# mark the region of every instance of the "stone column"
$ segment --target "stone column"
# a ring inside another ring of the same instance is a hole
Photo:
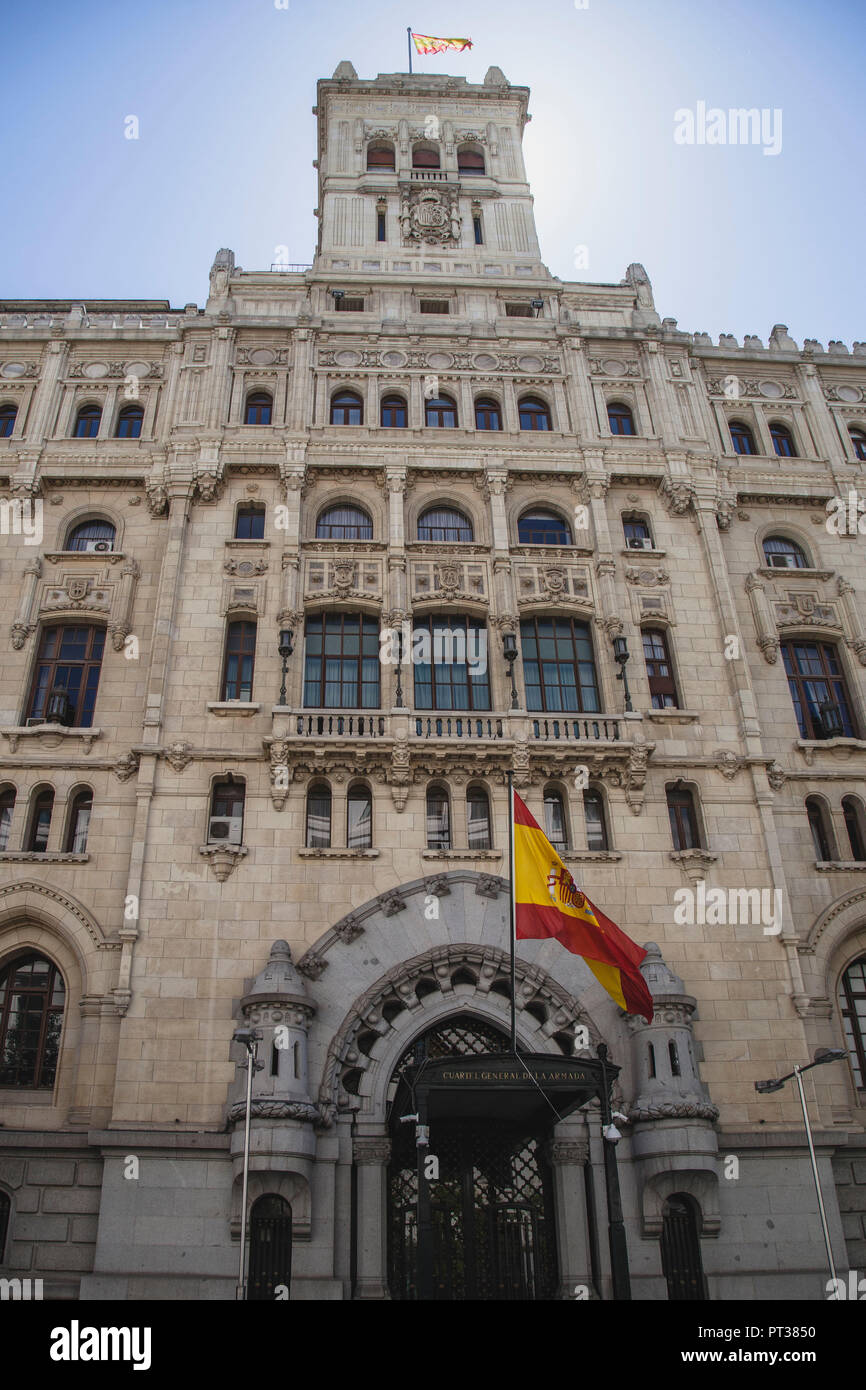
[[[66,369],[69,350],[68,344],[55,338],[49,342],[43,359],[40,378],[32,399],[27,430],[27,437],[37,444],[54,433],[51,426],[63,388],[57,385]]]
[[[557,1295],[560,1299],[591,1296],[592,1278],[587,1222],[584,1168],[589,1158],[588,1140],[578,1135],[567,1121],[554,1126],[554,1135],[548,1146],[548,1155],[553,1171],[557,1243],[559,1255],[559,1284]]]
[[[355,1137],[353,1145],[353,1155],[357,1170],[357,1273],[355,1298],[361,1300],[383,1300],[389,1298],[386,1259],[387,1168],[391,1152],[391,1141],[386,1135]]]

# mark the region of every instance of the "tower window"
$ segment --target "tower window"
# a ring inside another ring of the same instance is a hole
[[[672,837],[675,850],[679,852],[701,848],[700,835],[693,794],[689,788],[674,786],[667,789],[667,800]]]
[[[386,215],[384,211],[377,211],[377,241],[381,242],[385,242],[386,238]]]
[[[423,314],[450,314],[450,302],[447,300],[440,300],[422,299],[419,303],[419,312]]]
[[[632,436],[636,434],[634,419],[631,409],[625,404],[618,402],[613,402],[608,405],[608,418],[611,434]]]
[[[483,245],[483,237],[482,220],[480,215],[474,215],[472,220],[473,226],[474,241],[476,245]]]
[[[50,1088],[54,1085],[65,1001],[65,986],[61,974],[52,961],[35,954],[29,954],[14,961],[0,976],[0,1087]]]
[[[263,506],[250,504],[239,507],[236,514],[235,539],[259,540],[264,538],[265,522],[265,510]]]
[[[268,425],[272,423],[272,396],[266,392],[257,392],[249,395],[246,400],[245,423],[249,425]]]

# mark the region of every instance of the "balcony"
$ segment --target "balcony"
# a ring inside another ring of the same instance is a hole
[[[326,710],[297,712],[292,714],[290,724],[292,736],[305,739],[358,739],[381,738],[390,736],[390,722],[388,717],[375,711]]]
[[[531,739],[543,742],[576,743],[597,742],[621,742],[620,718],[603,714],[585,715],[569,715],[553,716],[548,714],[543,716],[529,716],[529,726]]]
[[[489,714],[444,714],[443,713],[416,715],[410,722],[410,728],[414,725],[414,737],[419,739],[500,740],[507,736],[507,721],[501,716]]]
[[[524,737],[537,744],[622,744],[625,753],[632,744],[619,716],[606,714],[528,715],[512,711],[507,713],[460,711],[415,711],[403,716],[374,710],[298,710],[274,706],[273,714],[287,717],[284,736],[292,740],[341,741],[393,740],[395,732],[394,721],[400,718],[410,742],[455,741],[460,743],[490,741],[502,744]]]

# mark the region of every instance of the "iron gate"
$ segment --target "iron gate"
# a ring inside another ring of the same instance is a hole
[[[545,1160],[543,1136],[524,1131],[505,1120],[437,1119],[431,1126],[430,1152],[439,1159],[439,1178],[430,1182],[435,1300],[490,1301],[542,1300],[556,1297],[557,1269],[551,1169]],[[393,1299],[416,1299],[418,1176],[414,1129],[392,1117],[392,1153],[388,1176],[388,1253],[390,1294]],[[448,1020],[414,1043],[398,1064],[395,1076],[426,1058],[500,1051],[504,1040],[497,1029],[466,1016]]]
[[[250,1238],[247,1301],[274,1300],[276,1286],[283,1285],[289,1287],[291,1277],[292,1217],[289,1203],[277,1195],[271,1194],[260,1197],[253,1206],[250,1218]]]
[[[706,1284],[703,1271],[696,1209],[686,1195],[676,1194],[665,1203],[663,1217],[661,1243],[662,1264],[667,1283],[669,1301],[705,1301],[707,1297]]]

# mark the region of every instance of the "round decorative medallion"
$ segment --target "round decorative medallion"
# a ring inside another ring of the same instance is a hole
[[[428,363],[431,368],[439,370],[450,368],[453,362],[452,354],[434,351],[428,354]]]
[[[272,364],[275,359],[275,353],[270,349],[263,348],[254,350],[249,353],[249,360],[252,365],[265,366]]]
[[[385,366],[397,368],[404,366],[406,361],[406,354],[400,351],[394,350],[383,353],[382,361]]]
[[[130,361],[123,366],[126,374],[141,378],[146,377],[149,373],[151,364],[143,361]]]
[[[543,366],[543,362],[541,358],[527,353],[519,358],[519,365],[521,370],[528,373],[532,373],[540,371]]]
[[[361,360],[361,353],[351,350],[344,350],[335,353],[335,362],[339,365],[345,367],[350,367],[357,366]]]
[[[11,378],[18,377],[24,374],[26,370],[26,365],[16,362],[10,362],[3,365],[2,370],[2,376],[6,378]]]
[[[759,383],[759,389],[762,395],[766,398],[777,399],[783,396],[784,392],[783,388],[779,383],[772,381],[763,381]]]
[[[474,357],[474,364],[477,369],[484,371],[488,371],[494,369],[497,365],[497,359],[489,354],[481,353]]]
[[[849,403],[854,403],[863,399],[863,393],[859,388],[849,385],[842,385],[837,388],[837,392],[839,399]]]
[[[626,375],[624,362],[614,359],[608,359],[603,361],[603,368],[605,373],[612,376],[622,376]]]
[[[107,364],[103,362],[94,362],[86,365],[83,370],[83,375],[91,379],[99,379],[107,376],[109,369]]]

